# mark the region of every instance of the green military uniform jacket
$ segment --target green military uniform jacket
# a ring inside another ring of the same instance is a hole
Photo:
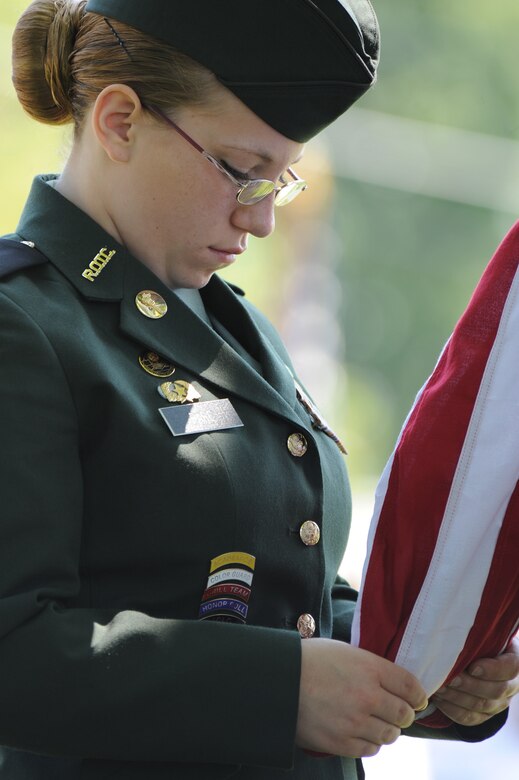
[[[297,397],[285,350],[271,325],[241,296],[215,276],[202,292],[206,311],[230,332],[261,367],[261,374],[98,225],[46,183],[45,177],[36,180],[16,234],[3,242],[0,289],[0,412],[1,416],[0,629],[0,777],[21,780],[113,780],[210,780],[214,778],[348,780],[358,777],[354,759],[312,757],[294,747],[299,688],[301,639],[296,626],[301,615],[313,616],[316,636],[348,639],[355,593],[335,576],[345,550],[350,514],[350,494],[342,455],[332,438],[316,429]],[[170,381],[185,381],[202,396],[197,405],[228,398],[243,427],[216,429],[217,415],[209,412],[202,431],[173,437],[159,409],[179,409],[158,394],[164,380],[142,368],[151,351],[176,370]],[[233,623],[201,619],[212,559],[235,551],[254,557],[255,565],[239,598],[232,599]],[[145,290],[160,294],[169,309],[163,317],[148,318],[136,306],[136,296]],[[320,539],[304,544],[299,531],[308,520],[320,527]],[[305,451],[287,445],[292,434]]]
[[[0,285],[0,409],[2,414],[0,560],[0,745],[54,758],[37,759],[4,750],[4,765],[18,760],[29,778],[44,776],[75,778],[272,778],[295,765],[294,778],[355,777],[354,762],[344,774],[340,759],[319,760],[294,750],[300,667],[300,637],[296,628],[300,614],[313,615],[317,635],[347,638],[355,594],[335,577],[344,551],[350,515],[350,498],[343,457],[332,439],[312,427],[310,416],[298,401],[282,343],[265,318],[216,276],[203,292],[205,306],[261,365],[263,376],[99,226],[41,179],[36,180],[17,233],[8,243],[9,257],[21,255],[31,267],[4,275]],[[164,379],[147,374],[138,360],[151,350],[176,369],[171,379],[189,382],[202,395],[199,403],[228,398],[244,426],[208,431],[174,438],[158,409],[173,406],[157,392]],[[198,619],[212,559],[235,550],[256,557],[245,625]],[[169,308],[165,316],[152,320],[138,310],[135,297],[144,290],[160,293]],[[308,520],[320,525],[321,539],[312,547],[301,542],[300,527]],[[309,449],[302,457],[293,456],[286,443],[293,433],[304,435]],[[110,261],[92,263],[102,249]]]

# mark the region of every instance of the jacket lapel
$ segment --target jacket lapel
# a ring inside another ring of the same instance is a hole
[[[207,303],[217,301],[215,315],[232,333],[240,333],[240,341],[262,365],[265,374],[264,378],[232,349],[217,333],[208,326],[180,299],[169,290],[143,265],[135,261],[126,263],[120,322],[122,331],[148,348],[155,351],[175,365],[180,365],[214,385],[285,418],[301,423],[294,411],[295,395],[294,384],[287,369],[258,331],[242,304],[224,282],[214,276],[209,286],[216,288],[216,295],[203,296]],[[148,319],[139,312],[135,304],[135,297],[141,290],[152,290],[158,292],[168,304],[168,312],[163,318],[155,320]],[[236,324],[241,324],[247,333],[247,339],[243,338]],[[226,311],[231,311],[230,319]]]
[[[296,397],[294,380],[288,368],[276,351],[274,347],[258,328],[242,301],[219,277],[215,276],[207,287],[201,292],[207,307],[228,330],[235,336],[239,333],[239,341],[261,365],[266,382],[293,408],[296,404]]]
[[[120,324],[122,331],[144,347],[155,351],[175,364],[180,365],[226,392],[239,396],[278,415],[302,424],[294,409],[296,405],[294,384],[287,369],[268,340],[262,335],[236,294],[219,277],[214,277],[203,292],[207,307],[261,364],[264,374],[263,378],[145,266],[137,260],[85,213],[46,183],[54,176],[36,178],[18,228],[18,235],[36,243],[37,247],[60,271],[83,297],[100,302],[120,302]],[[145,289],[159,293],[168,304],[168,312],[162,319],[150,320],[140,313],[135,302],[136,295]],[[56,230],[57,220],[62,229]]]

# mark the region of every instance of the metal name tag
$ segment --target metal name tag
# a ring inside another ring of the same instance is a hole
[[[239,417],[229,399],[212,400],[179,406],[160,408],[159,411],[167,424],[173,436],[178,436],[243,427],[243,423]]]

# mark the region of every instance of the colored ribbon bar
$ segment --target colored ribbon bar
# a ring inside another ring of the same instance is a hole
[[[212,573],[218,569],[229,564],[236,565],[242,565],[254,571],[255,567],[255,557],[246,553],[240,552],[231,552],[220,555],[211,561],[210,573]]]
[[[224,583],[209,588],[203,593],[202,601],[206,601],[220,597],[230,596],[241,600],[248,603],[251,592],[250,588],[245,587],[245,586],[232,583]]]
[[[248,612],[248,606],[234,599],[218,599],[201,604],[199,612],[199,618],[207,617],[216,612],[232,613],[237,615],[244,620],[246,620]]]
[[[207,589],[221,582],[237,580],[245,583],[250,586],[253,580],[253,575],[251,572],[236,568],[237,569],[225,569],[217,572],[209,576],[207,583]]]

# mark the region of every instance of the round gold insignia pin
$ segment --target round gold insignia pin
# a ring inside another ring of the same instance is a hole
[[[159,319],[165,316],[168,310],[168,307],[163,297],[154,291],[146,290],[138,293],[135,300],[139,312],[150,319]]]
[[[144,351],[139,357],[139,363],[144,370],[150,375],[161,378],[166,378],[172,376],[176,369],[174,366],[167,362],[158,354],[152,351]]]

